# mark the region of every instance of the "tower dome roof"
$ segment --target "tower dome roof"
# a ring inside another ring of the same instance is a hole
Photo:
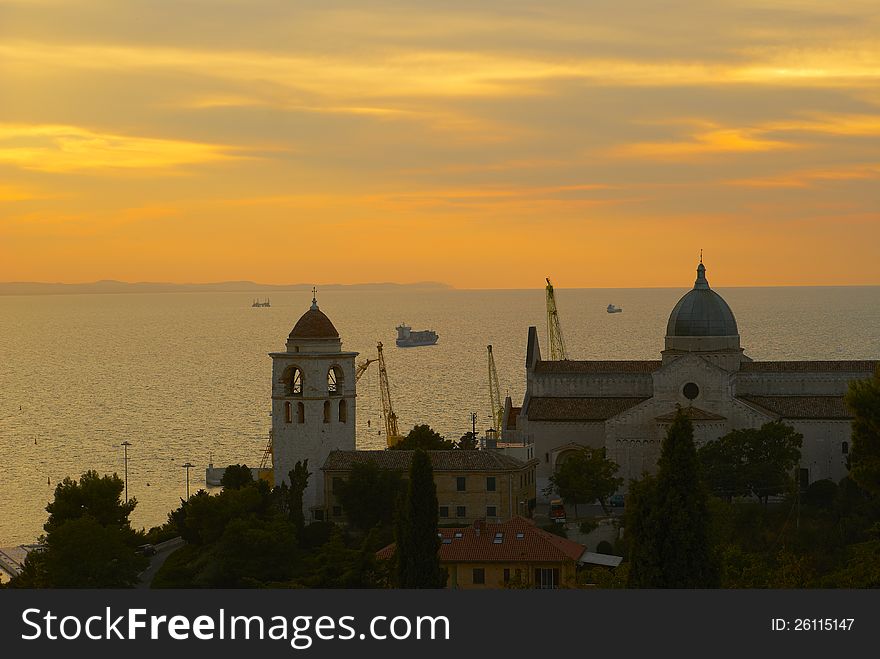
[[[290,333],[289,339],[339,339],[339,334],[329,317],[320,310],[314,297],[313,296],[312,304],[309,310],[300,317]]]
[[[738,336],[738,329],[734,314],[724,299],[710,288],[705,275],[706,269],[701,260],[697,270],[697,277],[693,289],[682,297],[671,312],[667,327],[667,337]]]

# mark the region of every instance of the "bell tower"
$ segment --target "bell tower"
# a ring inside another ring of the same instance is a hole
[[[355,450],[355,423],[356,401],[355,352],[343,352],[339,334],[330,319],[319,309],[314,288],[311,307],[299,319],[288,336],[285,351],[269,353],[273,361],[272,378],[272,414],[274,481],[276,485],[289,482],[289,474],[297,461],[308,460],[309,482],[303,498],[303,512],[307,522],[323,518],[323,476],[321,468],[331,450]]]

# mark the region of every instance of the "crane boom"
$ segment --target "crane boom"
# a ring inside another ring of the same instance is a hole
[[[567,359],[565,346],[557,309],[554,290],[549,278],[546,278],[547,329],[550,352],[550,357],[552,361],[566,360]]]
[[[399,442],[401,438],[398,428],[397,417],[393,410],[387,373],[383,352],[383,345],[380,341],[377,346],[379,370],[379,381],[380,391],[386,434],[387,443],[389,447]]]
[[[489,390],[490,405],[492,412],[492,418],[494,426],[494,430],[500,434],[504,409],[501,404],[500,389],[493,353],[493,348],[491,344],[487,346],[488,358]]]
[[[378,361],[378,360],[373,358],[369,358],[357,365],[355,374],[356,382],[359,381],[368,368],[371,363]]]

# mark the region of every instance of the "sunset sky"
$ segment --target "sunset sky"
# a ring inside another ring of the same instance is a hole
[[[539,288],[548,275],[561,287],[687,286],[702,247],[713,285],[880,284],[880,5],[877,0],[634,0],[336,1],[245,0],[0,0],[0,281],[90,281],[102,279],[196,282],[246,279],[269,283],[339,283],[435,280],[466,288]]]

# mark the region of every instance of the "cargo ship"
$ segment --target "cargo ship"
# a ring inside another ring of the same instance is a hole
[[[606,310],[608,314],[615,313],[620,313],[623,311],[621,307],[617,307],[613,304],[609,304]]]
[[[398,335],[395,343],[399,347],[414,347],[432,345],[436,344],[439,338],[438,334],[434,330],[412,331],[412,327],[402,324],[396,328]]]

